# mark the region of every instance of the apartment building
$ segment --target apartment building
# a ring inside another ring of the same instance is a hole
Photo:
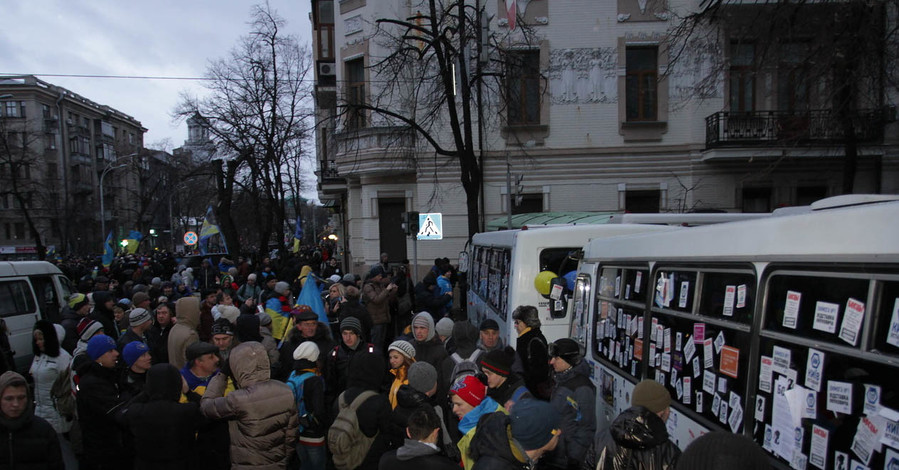
[[[566,211],[681,212],[698,210],[761,212],[789,205],[801,205],[845,191],[847,174],[853,193],[899,193],[899,133],[894,106],[899,96],[885,75],[895,72],[896,43],[879,42],[880,56],[854,52],[837,30],[854,26],[838,23],[822,29],[827,19],[852,17],[836,9],[859,2],[812,4],[793,17],[801,26],[783,26],[767,4],[727,2],[705,34],[685,37],[681,17],[699,10],[698,2],[687,0],[548,1],[516,0],[516,16],[510,17],[506,0],[466,0],[466,11],[477,11],[482,36],[453,67],[499,75],[501,94],[484,91],[476,119],[478,151],[482,169],[480,227],[510,213]],[[381,32],[391,27],[378,19],[394,19],[428,27],[428,1],[313,0],[319,198],[337,209],[350,268],[360,273],[386,251],[394,262],[413,257],[413,242],[401,233],[401,212],[412,211],[442,213],[443,240],[417,242],[418,265],[427,266],[436,257],[455,257],[468,239],[467,209],[458,163],[436,155],[430,143],[398,121],[368,108],[394,106],[398,114],[410,112],[412,97],[395,94],[394,77],[378,75],[391,51]],[[873,29],[875,38],[894,26],[885,21]],[[877,2],[867,2],[873,14],[888,19]],[[825,59],[821,47],[830,44],[836,53]]]
[[[113,231],[118,240],[133,229],[138,229],[142,218],[140,198],[150,172],[149,155],[143,155],[143,135],[146,130],[134,117],[32,76],[8,76],[0,78],[0,126],[4,145],[0,152],[0,194],[0,257],[7,259],[29,258],[35,255],[37,248],[33,232],[40,234],[42,245],[58,253],[93,254],[101,252],[105,233]]]

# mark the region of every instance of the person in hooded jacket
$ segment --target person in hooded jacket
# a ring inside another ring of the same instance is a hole
[[[438,390],[438,396],[445,396],[448,391],[449,387],[458,377],[453,377],[453,372],[458,364],[468,361],[476,368],[482,353],[477,347],[478,333],[478,329],[468,321],[461,321],[453,324],[451,337],[454,339],[455,347],[455,352],[451,353],[442,363],[440,378],[440,384],[444,387]]]
[[[608,428],[600,433],[588,451],[581,466],[582,470],[602,469],[607,470],[624,470],[634,468],[645,468],[659,470],[675,469],[681,451],[669,438],[666,425],[670,412],[671,395],[663,385],[651,379],[646,379],[637,384],[632,393],[632,407],[624,411],[616,417]]]
[[[366,399],[357,410],[357,417],[360,430],[366,436],[375,438],[358,470],[374,470],[378,468],[380,458],[389,448],[391,431],[390,422],[391,406],[385,394],[377,394]],[[382,355],[373,353],[363,352],[352,357],[349,366],[348,387],[342,394],[346,403],[350,404],[364,391],[379,392],[386,376],[386,365]],[[338,411],[334,410],[333,415],[337,415]]]
[[[196,431],[205,420],[199,410],[199,403],[178,403],[182,391],[186,391],[179,371],[171,364],[164,363],[153,365],[147,373],[146,390],[120,411],[116,420],[130,431],[133,437],[135,456],[134,470],[185,470],[196,468]]]
[[[65,330],[60,324],[52,324],[46,320],[38,320],[34,325],[32,346],[34,357],[29,372],[34,381],[34,391],[35,415],[46,420],[59,435],[59,442],[66,462],[75,462],[75,455],[66,437],[74,422],[75,416],[74,409],[59,409],[56,395],[67,394],[68,403],[73,403],[74,393],[72,387],[71,356],[60,345],[60,338],[66,334]]]
[[[416,352],[415,360],[418,362],[428,362],[438,370],[442,369],[443,362],[448,356],[446,350],[436,334],[436,330],[434,320],[430,313],[426,312],[420,312],[413,317],[412,323],[413,341],[411,342]]]
[[[217,374],[210,382],[200,403],[202,412],[208,419],[229,419],[230,451],[233,470],[254,469],[284,469],[294,451],[298,427],[297,407],[291,389],[284,383],[271,379],[270,364],[266,350],[260,343],[251,341],[235,347],[229,358],[229,368],[238,389],[224,396],[228,380],[225,374]]]
[[[499,412],[487,414],[479,420],[477,431],[470,443],[470,454],[475,463],[472,470],[532,470],[545,454],[555,449],[564,433],[559,427],[559,416],[554,413],[551,406],[542,400],[527,399],[519,402],[509,415]]]
[[[583,359],[577,342],[567,337],[553,342],[549,347],[550,365],[554,371],[554,385],[550,402],[555,413],[560,417],[562,433],[558,446],[544,458],[548,467],[569,470],[576,470],[580,467],[587,450],[591,445],[596,428],[595,411],[596,390],[589,377],[590,371],[587,364]]]
[[[398,449],[390,451],[380,458],[379,470],[458,470],[458,465],[445,456],[440,455],[438,445],[441,429],[441,424],[438,416],[430,406],[424,406],[412,412],[404,429],[404,433],[407,437]]]
[[[17,469],[36,469],[63,470],[65,466],[57,433],[47,421],[33,413],[28,395],[28,386],[24,376],[12,371],[8,371],[0,375],[0,468]]]
[[[437,282],[437,275],[433,271],[429,271],[422,280],[416,284],[414,290],[415,308],[420,311],[424,311],[429,312],[432,316],[442,316],[442,311],[444,311],[446,305],[452,301],[452,293],[442,295],[438,295],[439,289]]]
[[[94,310],[87,316],[103,324],[103,329],[106,335],[111,337],[116,341],[119,336],[119,330],[116,325],[113,309],[115,305],[115,300],[108,291],[97,291],[92,294],[94,305]]]
[[[441,430],[436,444],[442,453],[455,462],[459,461],[459,452],[450,434],[445,420],[446,412],[436,398],[438,374],[435,368],[426,362],[418,362],[411,365],[408,372],[408,384],[400,386],[397,392],[397,405],[391,414],[392,430],[392,447],[400,447],[407,437],[405,427],[413,413],[423,406],[432,408],[438,417]]]
[[[185,353],[189,345],[199,341],[199,336],[197,332],[197,328],[200,320],[199,314],[200,306],[199,299],[195,297],[184,297],[175,302],[176,317],[177,321],[170,331],[168,339],[168,357],[170,363],[179,369],[183,368],[186,362],[186,358]]]
[[[451,398],[453,414],[459,419],[458,428],[462,435],[457,445],[460,451],[463,467],[467,470],[471,470],[475,461],[469,453],[469,446],[473,437],[477,431],[478,422],[482,416],[497,412],[507,412],[504,408],[486,394],[487,386],[475,376],[469,375],[454,383],[449,393]]]
[[[551,372],[549,365],[548,344],[540,328],[541,324],[536,307],[528,305],[516,307],[513,313],[513,323],[518,335],[516,345],[517,359],[513,366],[513,370],[522,374],[526,386],[535,397],[543,400],[548,401],[550,396],[552,387]]]

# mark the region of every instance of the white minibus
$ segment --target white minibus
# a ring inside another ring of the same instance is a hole
[[[575,284],[570,335],[584,346],[597,390],[599,427],[607,426],[619,412],[629,407],[634,384],[649,377],[666,385],[673,400],[668,426],[670,438],[683,448],[699,435],[713,430],[747,434],[767,451],[775,468],[847,468],[854,461],[871,468],[885,468],[885,463],[899,457],[899,441],[885,438],[899,432],[899,203],[896,196],[842,196],[818,201],[801,213],[659,233],[644,233],[591,241],[585,248]]]
[[[62,309],[66,306],[68,298],[74,291],[68,278],[53,264],[43,261],[1,261],[0,266],[0,317],[6,326],[11,348],[14,352],[16,365],[19,371],[26,371],[32,359],[32,331],[34,323],[40,318],[59,323]]]

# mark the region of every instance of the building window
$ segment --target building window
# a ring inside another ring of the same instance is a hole
[[[625,193],[625,211],[629,213],[659,213],[660,209],[661,191],[657,189],[655,190],[627,190]]]
[[[5,239],[10,240],[12,239],[11,232],[11,224],[7,223],[4,224],[5,234]]]
[[[657,121],[658,95],[658,47],[626,47],[626,121]]]
[[[730,84],[730,111],[735,112],[749,112],[754,111],[755,76],[753,71],[755,52],[755,44],[732,43],[730,51],[730,68],[729,72]]]
[[[25,112],[25,103],[16,101],[4,101],[3,112],[5,117],[18,117],[22,118],[26,117]]]
[[[15,234],[15,238],[18,239],[24,239],[25,237],[25,227],[24,223],[15,223],[14,226]]]
[[[742,188],[742,209],[744,213],[766,213],[771,212],[772,189],[769,187],[759,187],[755,188]]]
[[[540,124],[540,50],[528,50],[526,51],[511,51],[508,58],[507,85],[507,120],[510,125]]]
[[[43,104],[41,105],[42,113],[42,117],[45,119],[51,119],[52,117],[50,107],[47,105]]]
[[[539,213],[544,211],[543,206],[544,199],[542,193],[535,193],[533,194],[524,194],[519,196],[520,200],[513,200],[512,214]]]
[[[809,45],[803,42],[789,42],[780,45],[780,51],[781,55],[778,70],[778,106],[780,110],[803,113],[809,110],[809,85],[810,79],[806,65],[810,58]]]
[[[320,60],[334,59],[334,52],[333,48],[334,40],[334,9],[333,0],[318,0],[314,9],[315,15],[315,26],[317,30],[318,38],[317,44],[318,50],[317,58]]]
[[[356,129],[366,127],[366,114],[364,110],[357,107],[364,105],[366,101],[365,76],[364,62],[362,58],[348,61],[345,64],[347,76],[347,127]]]

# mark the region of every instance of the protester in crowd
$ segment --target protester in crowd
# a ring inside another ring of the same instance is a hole
[[[103,325],[103,329],[106,335],[112,337],[115,341],[119,335],[119,330],[115,324],[113,308],[115,305],[115,300],[108,291],[99,291],[92,294],[94,304],[94,308],[89,315],[90,318],[99,322]]]
[[[344,296],[343,300],[335,305],[337,313],[338,321],[342,322],[346,317],[354,317],[358,319],[362,326],[362,333],[363,341],[372,342],[371,335],[373,325],[371,317],[367,310],[361,303],[361,294],[358,288],[352,286],[344,287]]]
[[[596,429],[595,410],[596,390],[590,379],[590,369],[582,357],[578,343],[570,338],[562,338],[549,345],[550,365],[554,371],[554,385],[550,402],[555,413],[559,416],[562,434],[558,447],[544,459],[549,467],[568,470],[576,470],[580,468],[587,450],[592,443]]]
[[[451,279],[453,272],[453,267],[448,263],[442,263],[439,267],[436,280],[437,284],[436,296],[439,298],[444,298],[448,297],[449,301],[442,306],[442,311],[438,314],[441,316],[449,315],[453,306],[452,296],[453,298],[453,288]]]
[[[323,299],[323,303],[327,317],[332,328],[332,334],[335,338],[340,335],[338,330],[340,321],[339,316],[340,303],[344,300],[346,287],[338,282],[334,282],[328,288],[328,295]]]
[[[441,428],[440,419],[431,407],[425,405],[411,413],[404,431],[408,437],[398,449],[389,451],[381,457],[378,470],[458,470],[458,465],[448,458],[439,454],[438,445]]]
[[[390,304],[395,298],[397,286],[391,282],[384,268],[377,264],[371,269],[367,281],[363,284],[362,293],[363,303],[371,318],[373,324],[370,341],[379,349],[383,350],[387,333],[387,329],[391,319],[390,312]]]
[[[125,346],[131,342],[138,341],[146,344],[149,343],[147,334],[153,325],[151,312],[141,307],[135,307],[129,314],[129,328],[121,335],[117,341],[117,348],[121,353]]]
[[[347,388],[350,361],[356,354],[364,352],[373,353],[375,349],[373,343],[363,343],[361,324],[356,317],[347,317],[341,322],[340,331],[340,343],[330,350],[326,365],[325,374],[327,394],[326,400],[329,406],[333,405],[338,395]]]
[[[513,324],[518,334],[518,338],[516,344],[517,360],[513,369],[522,373],[525,384],[535,397],[544,400],[549,400],[552,386],[551,371],[549,365],[548,344],[540,329],[541,324],[536,307],[525,305],[516,308],[513,312]]]
[[[471,458],[476,461],[472,470],[506,470],[533,469],[544,454],[555,449],[564,433],[559,427],[559,417],[553,413],[551,406],[545,402],[533,399],[520,401],[508,417],[503,413],[492,413],[481,419],[476,433],[471,442],[470,451]]]
[[[233,324],[240,313],[240,309],[234,305],[234,291],[229,288],[225,288],[218,291],[216,295],[216,304],[212,307],[211,312],[214,320],[218,320],[220,318],[225,318]]]
[[[442,295],[438,295],[439,289],[437,282],[437,275],[433,272],[428,272],[422,280],[415,285],[414,291],[415,309],[419,311],[425,311],[430,313],[434,317],[442,317],[445,310],[445,306],[452,301],[452,293]]]
[[[413,317],[412,326],[414,340],[411,342],[415,349],[416,353],[415,361],[420,361],[428,362],[438,370],[442,368],[443,361],[448,357],[447,353],[439,339],[436,335],[434,320],[430,313],[426,312],[420,312]]]
[[[602,431],[587,452],[581,469],[585,470],[598,468],[617,470],[629,469],[636,465],[646,468],[674,469],[681,451],[670,439],[666,427],[666,422],[670,414],[671,395],[663,385],[651,379],[645,379],[636,385],[632,393],[631,406],[614,419],[609,428]]]
[[[209,419],[234,419],[229,427],[231,442],[230,452],[233,470],[257,468],[284,468],[293,452],[297,436],[297,410],[293,394],[288,386],[270,378],[270,365],[266,351],[260,343],[248,342],[235,347],[229,360],[229,367],[237,389],[226,396],[227,379],[224,374],[217,374],[211,380],[201,401],[201,412]]]
[[[679,470],[711,470],[716,469],[739,470],[768,470],[773,468],[765,451],[753,440],[743,435],[719,431],[714,431],[702,435],[689,444],[679,458],[675,468]]]
[[[275,377],[278,380],[285,381],[293,369],[292,352],[304,341],[314,341],[321,351],[330,351],[334,345],[331,339],[329,327],[318,320],[318,316],[308,305],[299,305],[289,311],[291,319],[290,324],[296,325],[285,336],[280,348],[280,368]],[[318,362],[319,370],[325,370],[325,358],[320,355]]]
[[[363,352],[354,356],[350,362],[349,367],[348,387],[338,398],[338,408],[342,408],[341,404],[348,406],[358,398],[362,398],[362,403],[358,406],[356,414],[360,429],[363,435],[373,439],[359,470],[370,470],[377,469],[380,458],[389,448],[390,438],[390,419],[391,407],[386,395],[378,393],[384,380],[385,374],[385,363],[383,357],[379,354]]]
[[[236,296],[238,300],[241,304],[245,304],[249,300],[257,301],[262,291],[262,290],[257,284],[257,275],[254,273],[250,273],[247,277],[246,283],[241,286],[237,291]]]
[[[271,329],[272,322],[270,316],[264,313],[253,315],[258,319],[259,329],[259,333],[262,339],[260,341],[266,349],[270,359],[274,376],[278,376],[276,372],[280,370],[280,353],[278,349],[278,343],[273,337]],[[240,317],[238,319],[240,322]]]
[[[400,387],[409,383],[407,375],[409,367],[416,362],[414,358],[416,354],[416,350],[408,341],[398,340],[390,344],[388,348],[388,361],[390,369],[389,371],[394,377],[388,392],[388,397],[392,409],[395,409],[397,405],[397,392]]]
[[[38,468],[52,470],[63,470],[65,466],[57,432],[47,421],[33,413],[28,394],[28,384],[23,376],[13,371],[8,371],[0,375],[0,467],[11,469]],[[82,467],[87,470],[97,467]]]
[[[290,333],[291,327],[291,312],[293,303],[293,299],[287,282],[280,281],[274,284],[273,294],[265,303],[265,313],[271,317],[273,335],[276,340],[283,341],[286,336]],[[289,369],[290,366],[284,366],[282,361],[282,367],[286,367]],[[293,352],[288,350],[288,356]]]
[[[449,386],[457,380],[463,374],[478,374],[480,370],[478,363],[483,351],[477,349],[478,329],[467,321],[461,321],[453,324],[451,338],[455,340],[456,349],[442,362],[440,371],[442,388],[437,392],[443,396],[448,390]]]
[[[438,403],[436,398],[437,386],[437,371],[430,364],[423,362],[416,362],[409,367],[408,376],[408,385],[401,386],[397,392],[397,405],[391,414],[392,431],[391,442],[391,447],[398,447],[402,445],[407,436],[404,428],[413,412],[423,406],[432,408],[438,417],[441,430],[436,443],[441,452],[455,462],[459,462],[459,452],[452,439],[445,423],[442,403]]]
[[[61,450],[67,463],[71,464],[75,462],[75,456],[69,441],[65,436],[71,429],[75,419],[74,394],[72,387],[71,356],[60,345],[60,338],[66,334],[65,330],[60,324],[52,324],[46,320],[39,320],[34,325],[32,343],[33,360],[29,372],[34,382],[34,415],[47,421],[58,435]]]
[[[232,324],[225,318],[220,318],[213,323],[212,334],[212,343],[218,348],[220,357],[223,361],[227,361],[231,350],[239,343],[235,341],[234,330]]]
[[[168,303],[160,303],[155,310],[155,322],[147,334],[148,344],[150,348],[154,363],[168,363],[168,339],[174,323],[172,314],[173,310],[172,304]]]
[[[152,357],[149,348],[145,343],[138,341],[134,341],[124,346],[121,356],[126,368],[123,370],[120,382],[120,388],[123,401],[128,400],[135,397],[144,391],[146,386],[147,371],[149,370],[152,364]]]
[[[85,316],[79,324],[77,330],[79,338],[76,348],[73,354],[71,368],[75,376],[75,384],[78,384],[80,374],[93,362],[87,353],[88,342],[95,336],[105,334],[101,323]]]
[[[489,352],[498,349],[502,350],[504,348],[504,344],[500,336],[498,323],[492,319],[486,319],[481,322],[479,329],[480,330],[479,337],[478,348],[486,352]]]
[[[452,404],[452,413],[459,418],[458,428],[462,435],[457,445],[461,455],[463,466],[466,470],[473,468],[474,462],[469,453],[469,445],[476,432],[479,419],[484,415],[500,411],[505,412],[502,406],[486,395],[486,385],[475,376],[469,375],[453,384],[449,392]]]
[[[212,308],[217,305],[217,299],[219,290],[216,286],[204,288],[201,292],[201,300],[199,308],[199,323],[197,327],[197,331],[200,341],[210,342],[212,333],[212,325],[215,319],[212,313]]]
[[[479,362],[482,371],[486,377],[488,389],[488,395],[503,406],[507,410],[511,410],[516,402],[524,399],[533,398],[533,395],[529,392],[520,376],[512,372],[512,365],[514,360],[515,352],[510,346],[504,350],[496,349],[483,355]]]
[[[169,335],[167,347],[169,362],[177,368],[182,369],[187,361],[185,355],[186,350],[189,345],[199,341],[199,336],[196,329],[200,323],[199,310],[200,306],[199,301],[196,297],[185,297],[178,300],[175,304],[177,323],[173,326]]]
[[[171,364],[162,363],[154,365],[147,371],[146,394],[124,407],[118,417],[118,421],[127,429],[133,437],[135,455],[134,470],[192,470],[200,467],[197,462],[196,443],[196,433],[203,421],[198,402],[186,403],[179,403],[184,382],[177,369]]]
[[[452,339],[453,333],[453,327],[454,323],[452,319],[448,317],[442,317],[435,325],[435,330],[437,335],[440,340],[447,348],[447,352],[450,354],[452,353],[447,346],[447,342]]]
[[[320,352],[317,345],[310,340],[299,345],[293,352],[294,368],[286,382],[293,393],[297,408],[299,437],[296,446],[296,452],[300,462],[300,470],[324,470],[326,466],[327,453],[325,440],[329,414],[325,400],[324,383],[317,365]]]
[[[123,402],[121,397],[116,366],[119,355],[115,341],[111,336],[98,335],[91,338],[87,345],[86,352],[91,361],[87,367],[79,373],[79,389],[76,396],[79,421],[82,433],[83,457],[80,468],[84,470],[116,470],[131,467],[131,456],[126,453],[122,433],[114,420],[114,415]]]
[[[77,330],[78,323],[90,313],[90,302],[87,296],[82,293],[76,293],[69,296],[67,307],[62,310],[60,323],[64,328],[66,333],[65,338],[62,342],[61,347],[71,355],[76,348],[79,337]]]

